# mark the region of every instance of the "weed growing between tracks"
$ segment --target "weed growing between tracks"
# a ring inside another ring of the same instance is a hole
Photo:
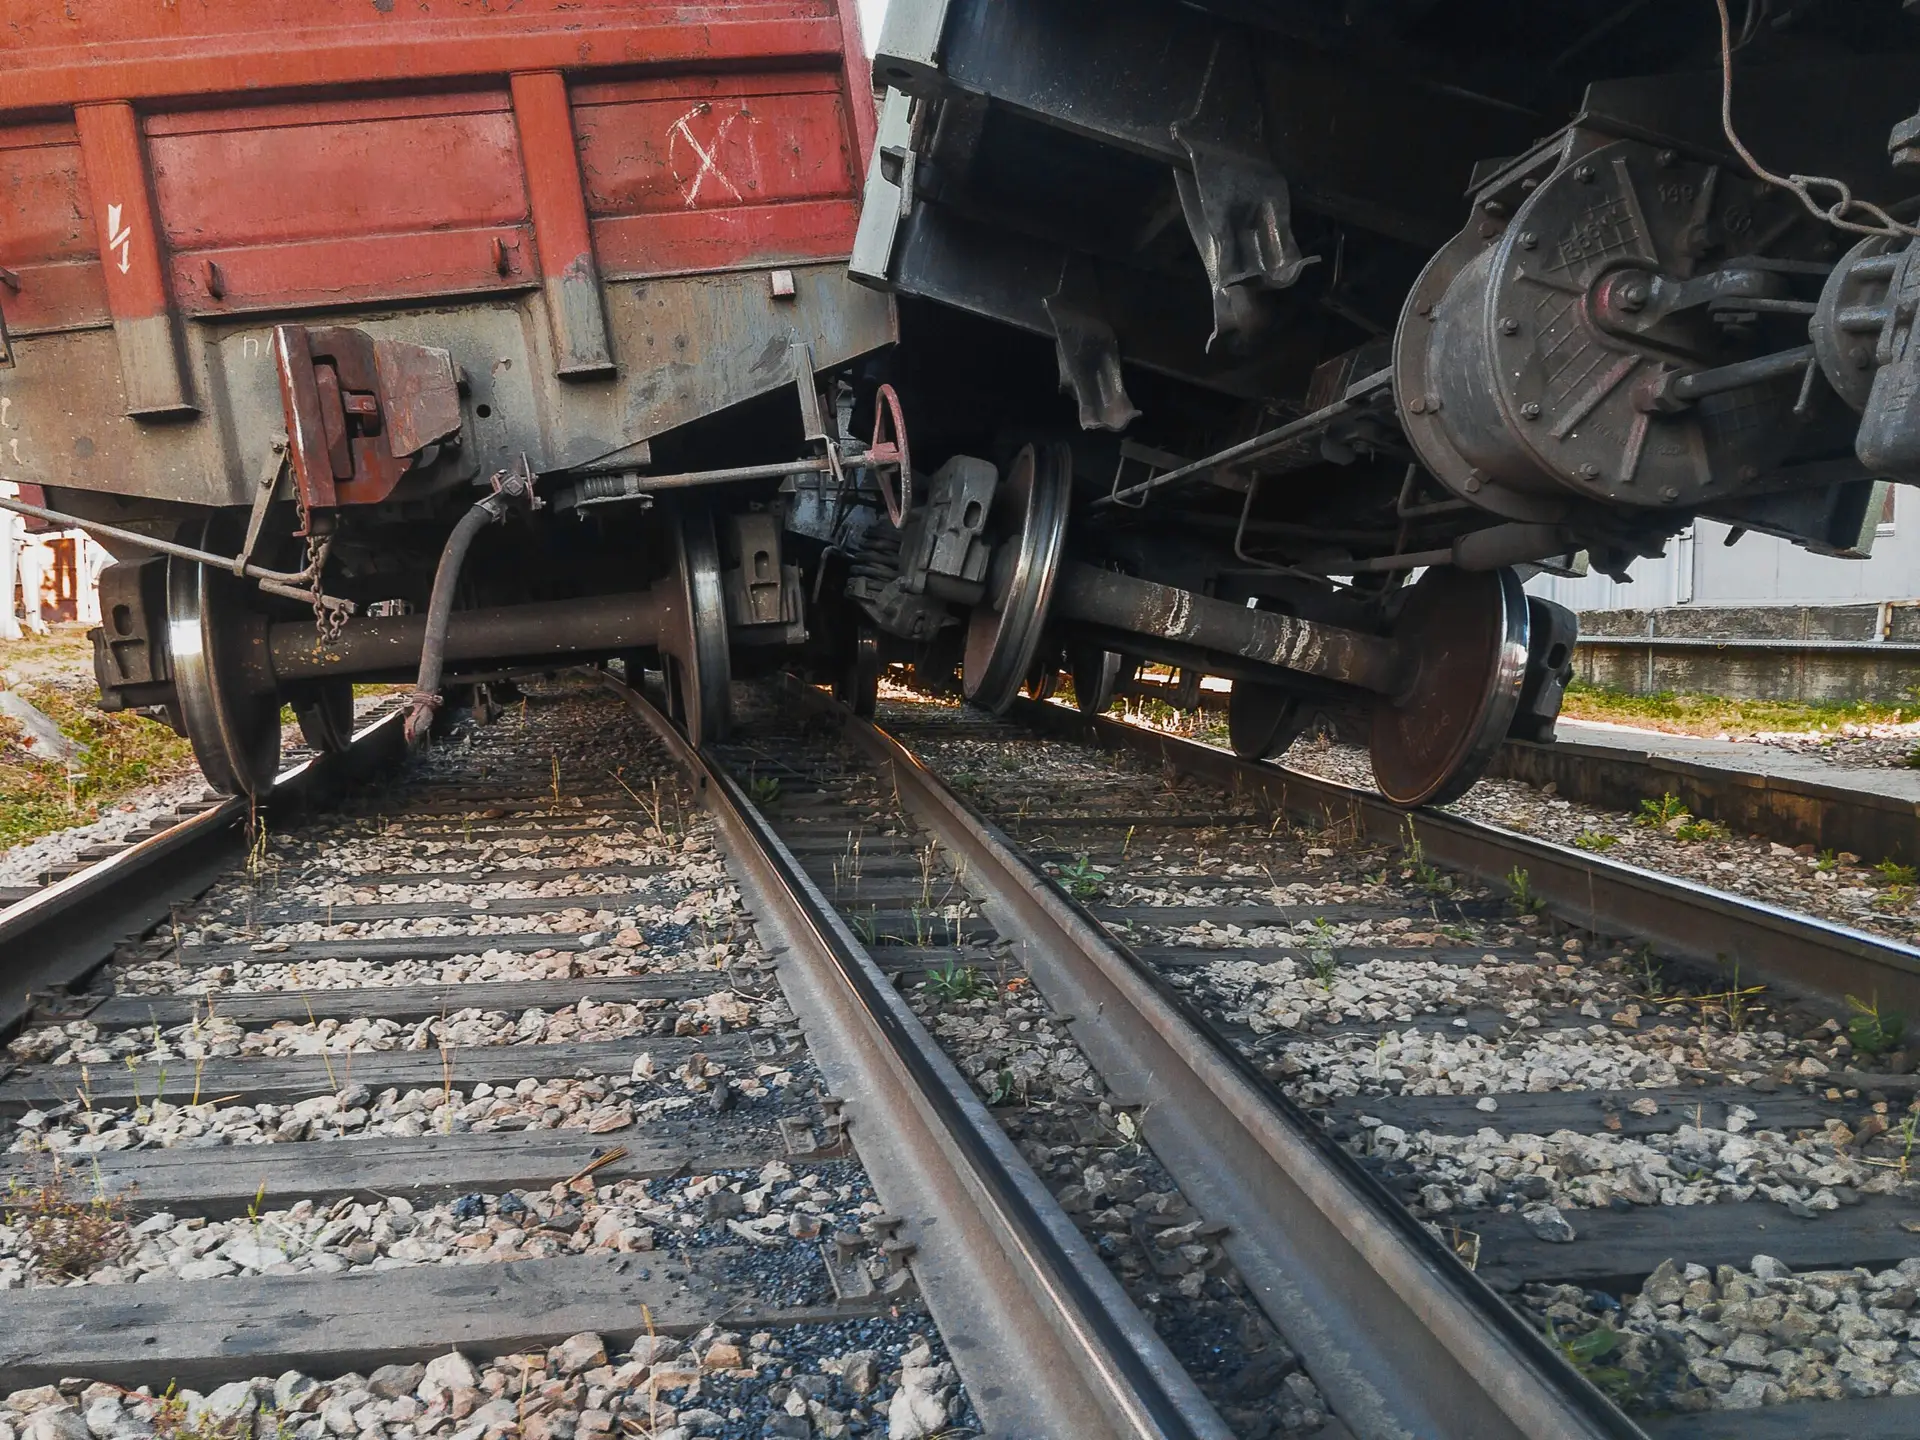
[[[70,1171],[56,1162],[50,1179],[32,1185],[16,1177],[10,1184],[0,1211],[0,1223],[16,1233],[16,1243],[33,1268],[51,1282],[83,1278],[124,1253],[130,1239],[130,1227],[122,1207],[99,1190],[84,1199],[74,1196]]]

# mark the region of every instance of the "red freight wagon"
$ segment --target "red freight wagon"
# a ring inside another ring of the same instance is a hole
[[[0,0],[0,475],[41,508],[89,521],[122,560],[106,574],[97,655],[105,704],[151,708],[184,730],[216,784],[250,791],[272,770],[279,702],[290,699],[318,743],[341,743],[355,677],[418,675],[422,691],[506,662],[563,655],[662,655],[678,703],[696,731],[723,726],[730,653],[777,655],[809,633],[786,512],[874,489],[878,468],[844,439],[850,367],[894,338],[892,302],[849,283],[846,269],[875,122],[854,0],[716,0],[706,4],[452,0],[121,0],[75,7]]]

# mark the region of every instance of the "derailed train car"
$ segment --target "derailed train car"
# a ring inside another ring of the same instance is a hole
[[[924,461],[964,455],[933,475],[934,526],[962,495],[979,507],[991,558],[978,578],[942,569],[949,547],[901,546],[895,588],[940,600],[934,616],[864,601],[873,623],[901,637],[964,628],[966,691],[992,707],[1068,665],[1082,703],[1103,704],[1114,677],[1142,657],[1234,678],[1230,730],[1243,754],[1275,755],[1320,713],[1366,734],[1381,790],[1410,805],[1459,794],[1507,736],[1549,736],[1566,679],[1575,618],[1521,590],[1528,569],[1620,574],[1701,514],[1841,557],[1866,553],[1888,484],[1920,480],[1920,348],[1913,345],[1920,210],[1920,4],[1909,0],[1072,0],[892,0],[874,66],[887,95],[853,272],[902,298],[902,341],[890,370]]]
[[[866,700],[886,658],[949,674],[990,709],[1069,673],[1089,707],[1142,659],[1232,677],[1235,747],[1273,756],[1320,714],[1365,729],[1382,791],[1408,805],[1458,794],[1506,736],[1550,734],[1575,634],[1571,616],[1522,592],[1527,567],[1621,571],[1701,513],[1841,556],[1869,545],[1883,485],[1920,477],[1914,347],[1920,22],[1895,0],[893,0],[872,76],[887,92],[878,130],[851,0],[685,4],[339,0],[60,8],[0,0],[0,470],[31,511],[80,519],[115,548],[96,651],[104,701],[170,719],[223,789],[254,791],[270,773],[283,701],[318,745],[344,743],[354,679],[413,679],[417,725],[447,688],[532,662],[611,656],[663,672],[673,708],[697,740],[725,730],[733,674],[788,664]]]

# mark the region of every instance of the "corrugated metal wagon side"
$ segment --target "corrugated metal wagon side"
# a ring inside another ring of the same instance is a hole
[[[638,441],[793,379],[788,365],[768,362],[768,340],[802,338],[822,369],[890,339],[888,308],[844,281],[873,118],[852,0],[684,6],[539,2],[502,10],[456,0],[269,0],[239,8],[205,1],[73,9],[12,0],[0,6],[7,85],[0,99],[0,308],[6,331],[0,446],[9,480],[209,504],[244,504],[278,434],[281,399],[270,352],[272,325],[323,308],[330,324],[369,322],[370,333],[447,348],[470,386],[475,468],[526,451],[538,470],[619,464]],[[793,295],[774,294],[773,270],[793,271]]]
[[[443,684],[518,659],[617,654],[666,667],[690,730],[723,728],[731,646],[793,647],[808,635],[799,568],[782,558],[780,518],[797,477],[843,483],[840,425],[848,366],[895,338],[893,302],[850,284],[845,269],[874,138],[873,98],[853,0],[752,0],[682,5],[584,0],[273,0],[64,7],[0,0],[0,479],[22,489],[0,500],[91,525],[122,560],[106,573],[96,658],[106,705],[148,708],[185,731],[217,786],[253,791],[271,774],[279,703],[291,700],[316,744],[343,744],[354,677],[417,675],[421,723]]]

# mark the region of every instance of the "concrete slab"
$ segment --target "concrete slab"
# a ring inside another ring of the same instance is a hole
[[[1609,723],[1562,719],[1557,726],[1562,743],[1682,760],[1718,768],[1920,803],[1920,770],[1842,765],[1780,747],[1750,742],[1669,733]]]

